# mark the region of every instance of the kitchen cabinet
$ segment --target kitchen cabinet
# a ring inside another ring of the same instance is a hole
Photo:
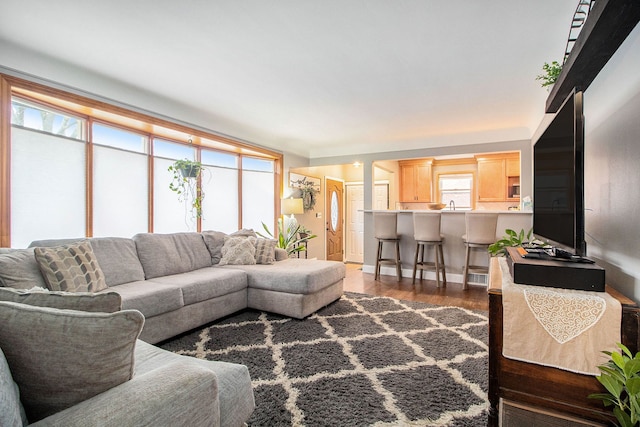
[[[477,163],[477,189],[478,201],[483,202],[494,202],[515,201],[519,201],[520,163],[520,158],[519,153],[501,153],[499,154],[488,154],[475,156]]]
[[[399,161],[400,175],[400,202],[431,202],[432,196],[432,167],[433,159],[422,159],[418,160]]]
[[[519,156],[515,157],[506,158],[506,176],[509,177],[518,177],[519,179],[520,173],[520,160]]]

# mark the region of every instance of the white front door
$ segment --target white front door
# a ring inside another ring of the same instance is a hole
[[[362,211],[364,207],[364,188],[362,184],[353,184],[355,185],[346,184],[346,191],[346,254],[345,261],[356,263],[363,263],[364,221],[364,215]]]

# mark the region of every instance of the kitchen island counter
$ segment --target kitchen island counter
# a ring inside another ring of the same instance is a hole
[[[441,233],[444,237],[443,247],[448,281],[462,283],[462,272],[464,263],[465,251],[462,235],[466,233],[465,220],[465,213],[498,213],[495,241],[505,235],[505,229],[512,229],[518,232],[523,229],[527,233],[532,228],[532,212],[520,211],[501,211],[479,210],[470,211],[458,210],[388,210],[384,211],[370,210],[364,210],[365,218],[364,249],[364,260],[363,271],[367,273],[373,273],[375,268],[377,241],[374,236],[373,217],[373,212],[398,212],[397,231],[401,238],[400,249],[400,256],[402,263],[402,271],[403,277],[411,277],[416,246],[414,238],[413,219],[413,212],[442,212]],[[474,265],[488,265],[488,257],[474,250],[472,261]],[[382,267],[381,274],[395,275],[395,269]],[[434,272],[425,272],[425,278],[435,279]],[[428,252],[427,257],[433,257],[432,253]],[[390,246],[384,250],[391,250]]]

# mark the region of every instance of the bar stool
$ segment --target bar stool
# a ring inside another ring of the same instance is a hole
[[[374,234],[376,239],[378,239],[378,246],[374,280],[378,280],[380,273],[380,266],[383,264],[394,264],[396,267],[396,272],[398,280],[402,278],[401,270],[400,251],[399,247],[400,237],[397,233],[397,213],[393,212],[373,212],[374,228]],[[395,258],[383,258],[382,254],[383,250],[383,243],[395,243]]]
[[[416,248],[413,271],[413,285],[415,282],[417,269],[420,269],[420,280],[423,280],[423,273],[425,269],[435,269],[437,287],[440,287],[440,272],[442,272],[442,277],[443,285],[446,286],[446,276],[443,249],[443,237],[440,233],[441,229],[441,212],[413,212],[414,234],[414,238],[416,241]],[[427,247],[434,247],[434,262],[428,262],[424,260]]]
[[[471,249],[483,249],[488,255],[488,246],[496,241],[496,230],[498,214],[492,213],[475,213],[467,212],[465,214],[466,234],[462,236],[463,241],[466,247],[465,263],[463,271],[463,290],[468,289],[468,272],[473,271],[488,273],[488,267],[470,265],[470,257]]]

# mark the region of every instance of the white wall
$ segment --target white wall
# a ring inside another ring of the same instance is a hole
[[[606,269],[607,283],[636,301],[640,301],[640,225],[636,222],[640,211],[640,24],[635,29],[585,92],[584,99],[585,125],[585,211],[587,253]]]

